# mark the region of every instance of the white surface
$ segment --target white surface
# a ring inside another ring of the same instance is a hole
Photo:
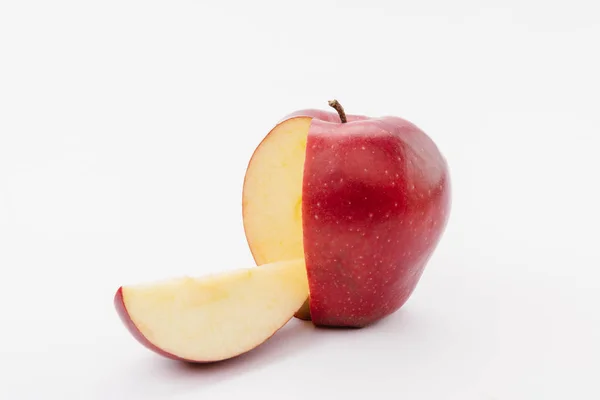
[[[599,194],[600,78],[598,7],[595,2],[502,1],[491,7],[475,1],[436,2],[356,1],[251,2],[187,1],[32,2],[7,0],[0,3],[0,352],[0,399],[199,399],[213,393],[219,400],[255,394],[268,399],[346,398],[466,400],[599,399],[600,354]],[[121,325],[111,304],[114,291],[121,284],[253,265],[242,231],[240,196],[245,167],[256,144],[281,116],[304,107],[327,108],[327,100],[336,97],[352,113],[401,115],[423,128],[440,145],[452,168],[454,203],[449,227],[418,288],[404,309],[376,326],[358,331],[321,331],[295,321],[261,348],[233,362],[194,369],[162,359],[136,344]]]

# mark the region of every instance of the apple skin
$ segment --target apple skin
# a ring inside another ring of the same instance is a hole
[[[310,318],[316,326],[353,327],[364,327],[392,314],[404,305],[415,289],[446,227],[451,206],[451,185],[447,162],[433,141],[415,125],[398,117],[372,118],[348,115],[344,124],[336,113],[317,110],[300,110],[285,118],[308,116],[313,118],[308,135],[304,169],[302,202],[304,251],[310,290]]]
[[[165,351],[151,343],[139,330],[132,321],[126,308],[123,297],[123,290],[121,286],[116,292],[114,298],[114,305],[120,319],[126,328],[135,339],[146,348],[162,356],[173,360],[191,363],[202,363],[197,361],[181,358]]]

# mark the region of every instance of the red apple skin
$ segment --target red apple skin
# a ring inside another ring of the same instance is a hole
[[[197,363],[197,361],[189,360],[178,357],[163,350],[153,344],[140,332],[131,319],[124,303],[122,286],[120,287],[115,294],[114,299],[114,305],[118,315],[122,322],[133,337],[141,344],[148,349],[160,355],[173,360],[191,363]]]
[[[308,135],[303,184],[303,239],[310,293],[310,317],[316,326],[364,327],[393,313],[403,306],[413,292],[446,227],[451,205],[451,187],[447,163],[435,144],[424,132],[410,122],[397,117],[370,118],[363,116],[347,116],[348,122],[343,124],[337,114],[318,110],[302,110],[285,117],[308,116],[313,117]]]

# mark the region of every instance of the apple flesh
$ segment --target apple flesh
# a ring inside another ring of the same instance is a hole
[[[244,228],[250,249],[257,264],[295,258],[304,258],[307,270],[310,299],[295,316],[312,320],[315,325],[330,326],[363,327],[390,315],[404,305],[414,290],[445,229],[450,209],[450,179],[446,161],[432,140],[414,124],[397,117],[372,118],[314,110],[302,110],[288,116],[275,126],[256,149],[249,163],[244,183],[242,204]]]
[[[190,362],[214,362],[234,357],[249,351],[263,343],[288,322],[306,299],[308,292],[308,284],[304,259],[276,262],[256,268],[240,269],[198,278],[185,277],[153,283],[120,287],[115,294],[114,303],[119,316],[131,334],[145,347],[165,357]]]

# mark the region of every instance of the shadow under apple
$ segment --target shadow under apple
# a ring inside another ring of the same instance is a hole
[[[211,363],[192,363],[167,359],[148,352],[147,357],[136,360],[134,365],[130,364],[122,369],[122,378],[116,381],[104,382],[95,394],[100,398],[113,398],[127,394],[134,398],[163,398],[167,395],[172,395],[174,391],[201,391],[217,383],[240,376],[249,371],[255,371],[283,360],[309,348],[318,346],[318,341],[315,335],[316,328],[310,323],[293,319],[268,340],[251,351],[230,359]]]

